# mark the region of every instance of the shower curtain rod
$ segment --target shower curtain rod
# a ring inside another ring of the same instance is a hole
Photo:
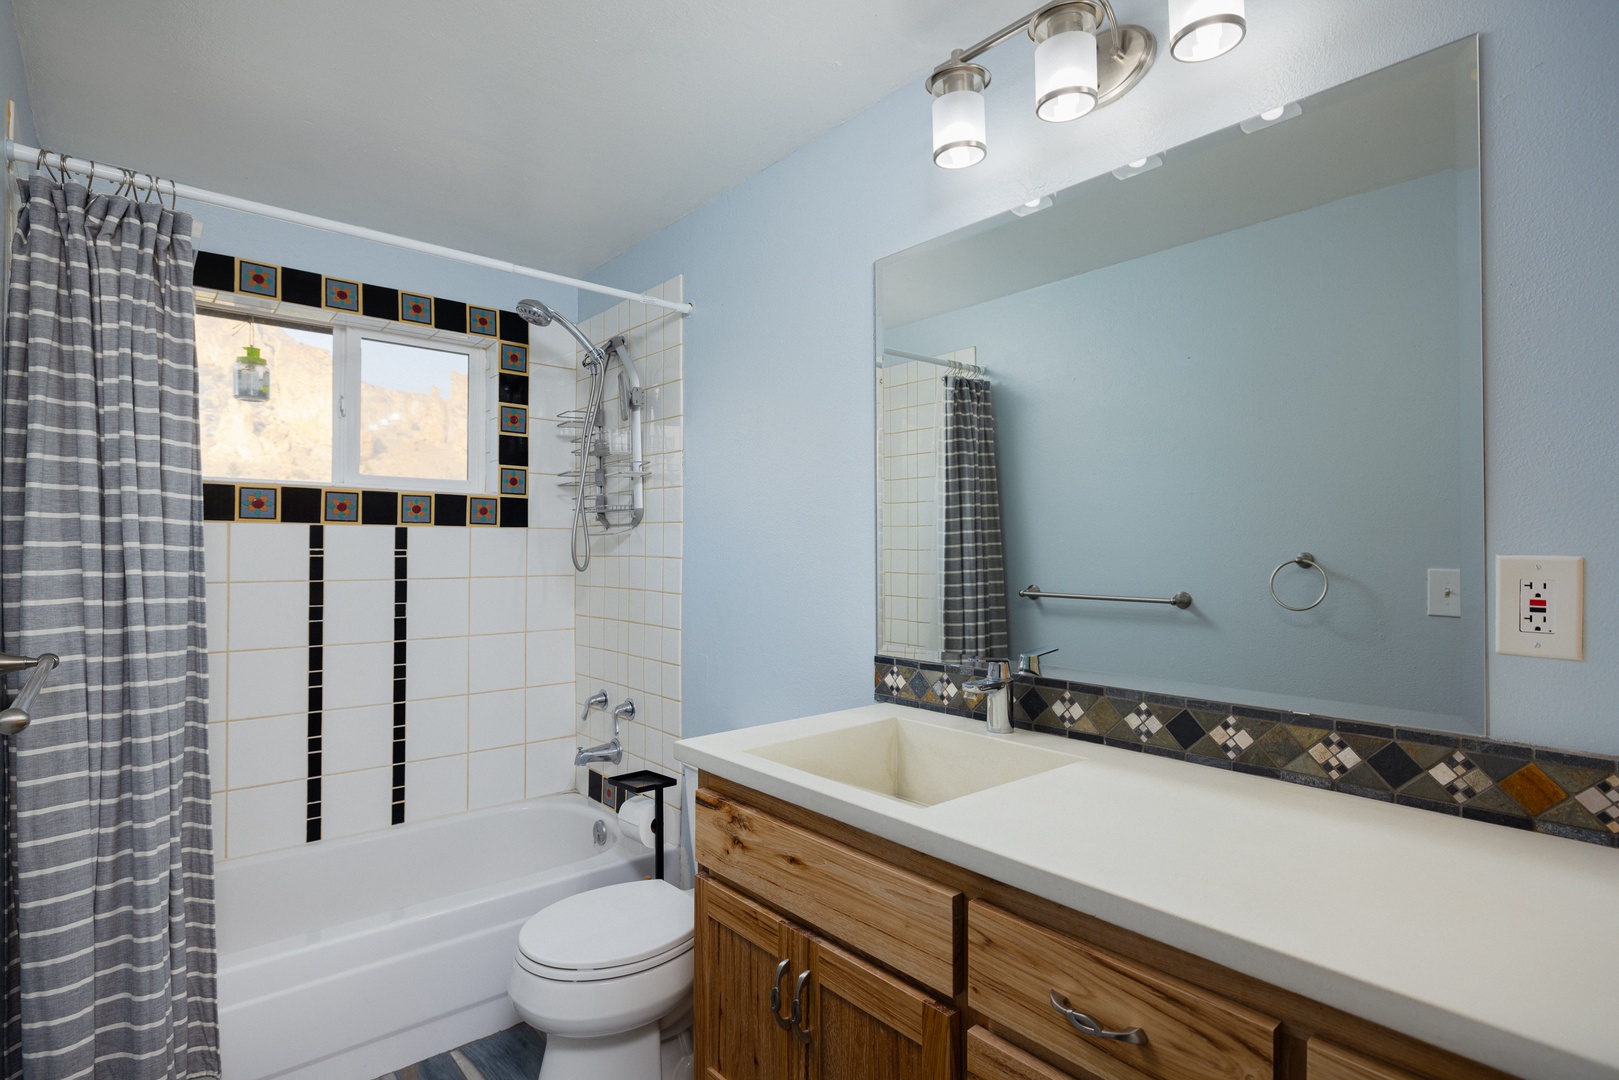
[[[916,361],[980,376],[987,374],[986,369],[976,364],[971,364],[918,354],[890,348],[883,348],[883,354],[911,361]]]
[[[9,160],[36,165],[40,163],[70,173],[121,183],[133,178],[141,187],[160,192],[166,186],[173,197],[209,204],[459,262],[559,284],[620,299],[631,300],[687,315],[693,311],[692,303],[672,301],[620,289],[438,245],[173,182],[143,173],[133,173],[119,168],[7,141],[5,154]]]

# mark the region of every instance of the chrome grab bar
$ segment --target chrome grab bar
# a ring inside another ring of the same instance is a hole
[[[15,735],[28,727],[31,721],[29,710],[52,670],[59,664],[59,657],[51,653],[44,653],[34,658],[10,654],[0,654],[0,675],[11,672],[32,669],[22,688],[5,709],[0,711],[0,735]]]
[[[1189,608],[1192,604],[1192,596],[1187,592],[1181,591],[1168,598],[1159,598],[1049,592],[1042,591],[1037,585],[1031,585],[1018,592],[1019,597],[1031,599],[1071,599],[1148,604],[1173,606],[1180,609]]]
[[[1075,1028],[1087,1036],[1135,1045],[1143,1045],[1148,1041],[1145,1032],[1139,1027],[1121,1031],[1111,1031],[1103,1028],[1097,1021],[1085,1014],[1071,1008],[1065,998],[1054,989],[1050,993],[1050,1004]]]

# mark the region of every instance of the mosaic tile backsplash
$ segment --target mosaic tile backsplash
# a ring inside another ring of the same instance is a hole
[[[1012,718],[1015,726],[1081,740],[1607,846],[1619,846],[1619,767],[1614,759],[1420,729],[1400,728],[1039,677],[1020,678],[1012,690]],[[874,663],[875,700],[982,718],[985,703],[960,687],[977,672],[966,668],[877,655]]]

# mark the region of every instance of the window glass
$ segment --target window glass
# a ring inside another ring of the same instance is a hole
[[[404,477],[466,481],[468,458],[468,377],[470,358],[466,352],[421,347],[365,337],[360,348],[360,473],[375,477]]]
[[[199,369],[202,475],[225,479],[258,479],[328,483],[332,477],[333,335],[329,332],[295,328],[199,313],[195,319]],[[255,344],[270,373],[270,397],[264,401],[239,400],[235,395],[235,365],[247,346]]]

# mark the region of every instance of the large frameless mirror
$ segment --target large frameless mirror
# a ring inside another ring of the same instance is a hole
[[[1405,726],[1483,732],[1486,647],[1477,44],[1468,38],[1059,192],[1048,209],[990,219],[877,263],[878,653],[932,661],[1060,650],[1044,658],[1044,673],[1105,685]]]

